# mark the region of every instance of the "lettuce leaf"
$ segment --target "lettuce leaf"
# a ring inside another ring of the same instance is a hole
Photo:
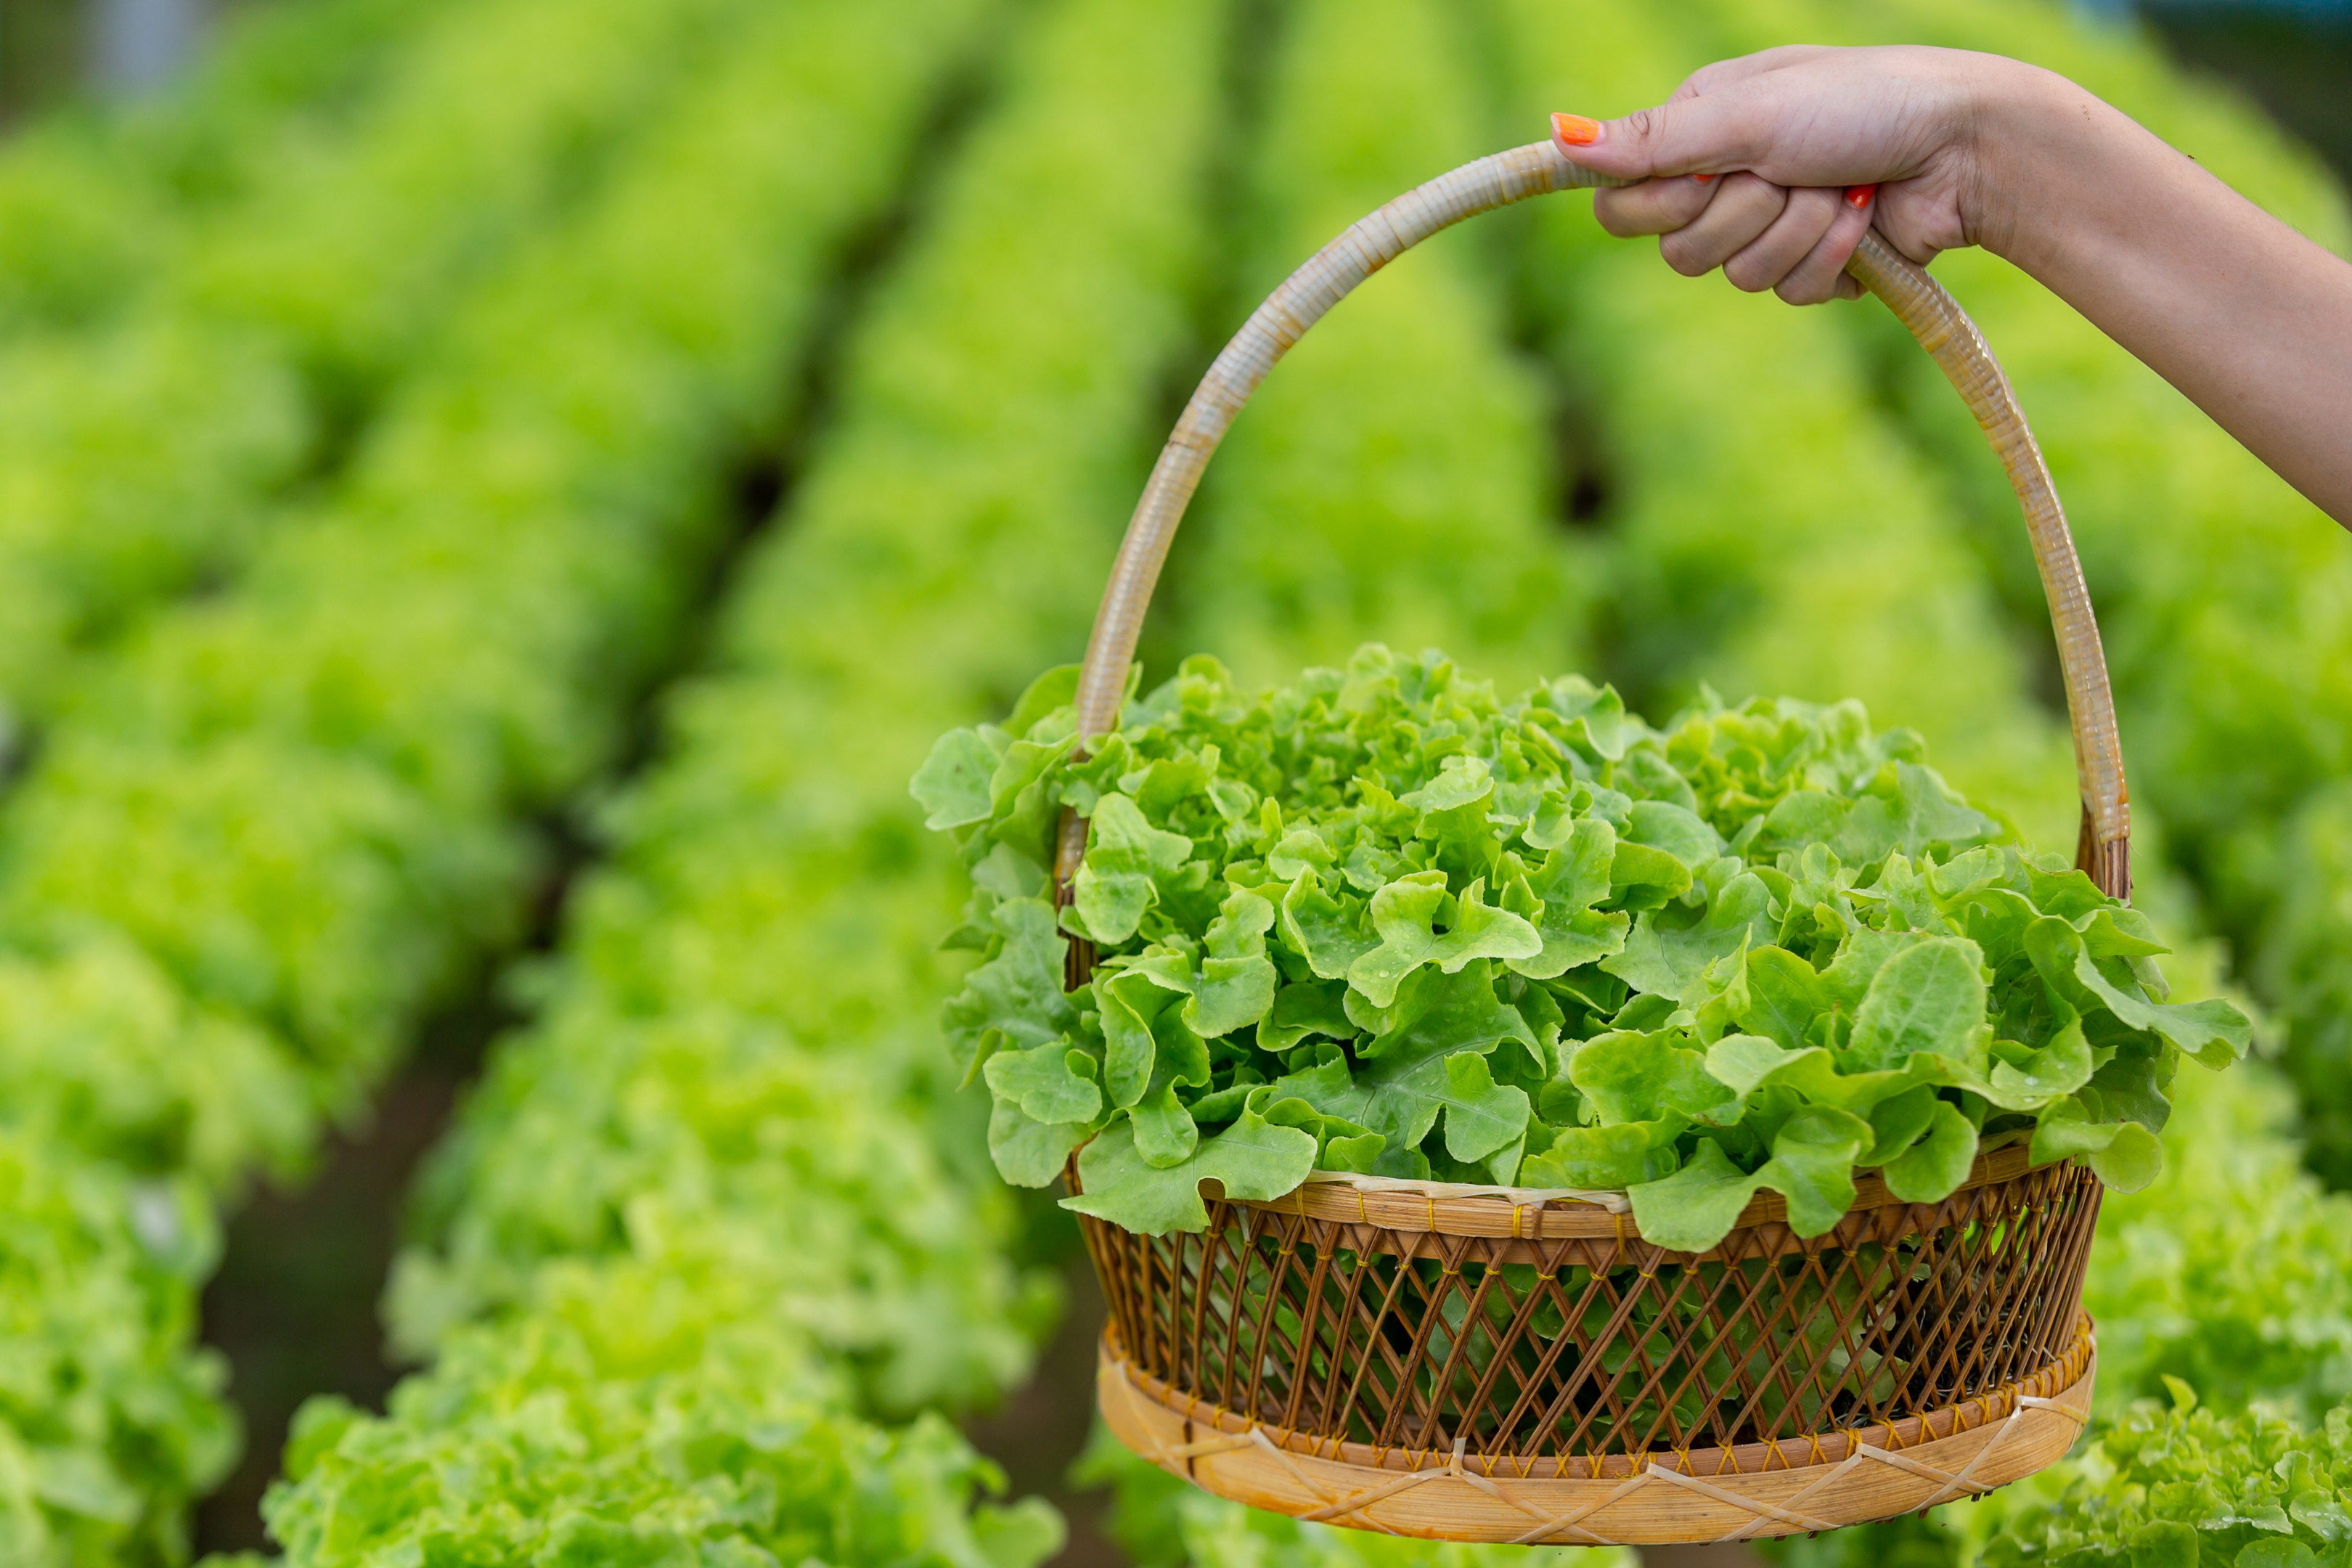
[[[1654,729],[1608,689],[1569,677],[1504,700],[1433,653],[1410,658],[1376,646],[1276,691],[1245,692],[1204,658],[1128,705],[1118,730],[1081,760],[1061,674],[1034,686],[1008,722],[943,738],[911,786],[933,826],[957,837],[975,880],[957,943],[981,955],[942,1016],[950,1048],[994,1099],[990,1147],[1007,1180],[1042,1185],[1078,1149],[1086,1212],[1147,1232],[1205,1224],[1199,1183],[1274,1196],[1314,1168],[1627,1190],[1644,1236],[1682,1251],[1711,1247],[1759,1190],[1780,1193],[1800,1235],[1821,1235],[1853,1201],[1856,1171],[1875,1169],[1905,1201],[1937,1201],[1967,1178],[1984,1132],[2023,1133],[2036,1161],[2081,1158],[2118,1188],[2154,1178],[2172,1067],[2183,1054],[2219,1067],[2245,1051],[2248,1023],[2224,1002],[2169,1003],[2147,923],[2063,865],[2032,857],[1927,767],[1916,735],[1872,731],[1856,704],[1705,701]],[[1086,818],[1087,846],[1066,910],[1048,900],[1053,817],[1066,807]],[[1093,940],[1097,967],[1086,989],[1064,993],[1066,932]]]

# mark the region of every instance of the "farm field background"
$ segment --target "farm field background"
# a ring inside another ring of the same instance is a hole
[[[1443,168],[1541,135],[1550,109],[1609,115],[1660,99],[1697,63],[1785,40],[1937,42],[2040,60],[2105,96],[2338,253],[2352,241],[2341,189],[2313,153],[2134,30],[2020,0],[1705,0],[1610,11],[1498,0],[293,0],[245,13],[185,82],[136,105],[65,107],[0,145],[0,1563],[160,1566],[247,1549],[313,1568],[500,1563],[1024,1568],[1054,1559],[1238,1568],[1502,1560],[1246,1515],[1097,1449],[1068,1481],[1092,1394],[1075,1226],[991,1170],[982,1094],[960,1090],[936,1030],[963,873],[905,789],[939,732],[1005,712],[1034,673],[1076,657],[1130,501],[1186,390],[1247,306],[1349,219]],[[1950,389],[1874,303],[1790,311],[1604,237],[1572,195],[1448,233],[1364,289],[1272,378],[1210,476],[1147,634],[1148,681],[1200,650],[1263,683],[1374,639],[1440,647],[1502,683],[1578,668],[1658,719],[1700,690],[1858,699],[2044,847],[2072,843],[2074,792],[2046,618],[2011,498]],[[2105,1205],[2092,1278],[2105,1447],[1983,1503],[1768,1549],[1790,1563],[2342,1562],[2352,1528],[2352,540],[2071,311],[1994,258],[1962,251],[1935,264],[2001,356],[2053,465],[2101,615],[2134,781],[2140,902],[2168,937],[2177,997],[2227,991],[2263,1016],[2258,1060],[2178,1080],[2164,1179]]]

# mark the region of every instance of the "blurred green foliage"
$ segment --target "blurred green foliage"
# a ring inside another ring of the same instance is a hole
[[[1443,644],[1469,668],[1512,687],[1585,662],[1587,606],[1571,544],[1552,524],[1544,391],[1535,371],[1507,342],[1507,298],[1476,228],[1442,236],[1311,333],[1268,380],[1211,468],[1168,606],[1182,651],[1217,654],[1251,687],[1290,678],[1305,664],[1340,665],[1360,643],[1377,638],[1406,650]],[[1425,177],[1491,150],[1468,38],[1447,10],[1415,0],[1369,0],[1349,6],[1306,0],[1290,7],[1266,72],[1267,123],[1241,177],[1245,221],[1235,244],[1251,302],[1349,223]]]
[[[1188,278],[1202,265],[1202,176],[1214,146],[1223,11],[1189,0],[1061,0],[1005,18],[990,100],[848,344],[827,438],[732,583],[704,674],[670,696],[663,756],[603,815],[611,859],[577,892],[562,952],[535,977],[541,1020],[509,1042],[425,1184],[422,1244],[404,1258],[391,1296],[395,1330],[435,1366],[402,1387],[381,1421],[318,1405],[267,1512],[294,1563],[349,1563],[320,1526],[427,1467],[421,1508],[374,1509],[368,1549],[527,1551],[507,1519],[596,1520],[601,1560],[802,1561],[772,1524],[830,1500],[928,1542],[907,1561],[946,1550],[971,1489],[970,1458],[929,1418],[887,1439],[860,1417],[987,1402],[1022,1376],[1055,1303],[1050,1280],[1011,1265],[1019,1215],[978,1153],[978,1128],[938,1054],[930,1019],[949,970],[934,947],[956,900],[954,862],[923,833],[904,784],[941,725],[987,710],[1083,626],[1102,556],[1158,419],[1161,373],[1190,340]],[[587,1450],[637,1455],[688,1431],[692,1453],[772,1452],[777,1408],[798,1405],[830,1440],[937,1456],[929,1473],[864,1459],[764,1496],[734,1471],[711,1483],[687,1460],[614,1489],[604,1464],[573,1463],[505,1481],[514,1437],[494,1412],[553,1400],[606,1413]],[[658,1381],[603,1361],[577,1373],[537,1359],[575,1310],[645,1289],[667,1302]],[[1023,1568],[1059,1542],[1031,1513],[1015,1529],[974,1518],[1003,1568]],[[1162,137],[1151,179],[1137,179],[1116,127],[1142,115]],[[968,24],[981,9],[939,0],[934,25]]]
[[[797,382],[781,372],[817,334],[828,273],[851,234],[892,199],[929,104],[958,58],[978,7],[943,0],[924,37],[901,36],[888,16],[845,5],[768,12],[740,6],[721,60],[675,115],[657,116],[563,219],[493,265],[431,334],[432,345],[371,426],[330,493],[261,543],[240,584],[170,609],[75,687],[0,825],[0,920],[27,972],[7,988],[27,1022],[4,1042],[13,1095],[0,1113],[64,1170],[138,1160],[182,1202],[231,1197],[257,1163],[299,1164],[330,1117],[354,1115],[422,1016],[519,929],[546,856],[533,820],[572,795],[626,743],[635,696],[688,634],[683,619],[725,536],[730,469],[790,418]],[[121,1441],[86,1423],[51,1464],[114,1479],[100,1515],[80,1506],[95,1491],[25,1487],[9,1495],[42,1561],[169,1560],[184,1500],[218,1472],[224,1414],[198,1401],[181,1415],[149,1399],[153,1437]],[[193,1291],[206,1268],[189,1265],[147,1289],[162,1304],[88,1342],[88,1354],[163,1367],[199,1394],[217,1389],[213,1363],[189,1347]],[[126,1233],[140,1189],[91,1177],[96,1195],[66,1215],[94,1237]],[[133,1270],[136,1253],[85,1240],[92,1269]],[[645,52],[613,36],[595,46],[654,69]],[[97,995],[107,1005],[63,1017],[61,999]],[[212,1435],[202,1447],[172,1434],[192,1421]]]

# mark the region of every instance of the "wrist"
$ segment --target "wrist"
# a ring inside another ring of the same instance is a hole
[[[1964,97],[1962,140],[1968,174],[1958,195],[1964,239],[2034,272],[2031,260],[2061,242],[2053,230],[2063,220],[2065,204],[2057,195],[2070,174],[2084,165],[2083,142],[2092,129],[2086,104],[2110,114],[2115,112],[2057,74],[2025,63],[1995,57],[1980,57],[1988,63],[1972,74]]]

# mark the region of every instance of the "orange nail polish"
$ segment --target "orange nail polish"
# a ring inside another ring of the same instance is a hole
[[[1875,183],[1848,186],[1845,195],[1846,201],[1857,210],[1867,206],[1874,195],[1878,186]]]
[[[1711,182],[1716,176],[1711,174],[1695,174],[1692,177],[1696,182],[1703,184]]]
[[[1551,115],[1554,135],[1559,142],[1570,145],[1589,145],[1600,141],[1601,126],[1598,121],[1580,115],[1560,112]]]

